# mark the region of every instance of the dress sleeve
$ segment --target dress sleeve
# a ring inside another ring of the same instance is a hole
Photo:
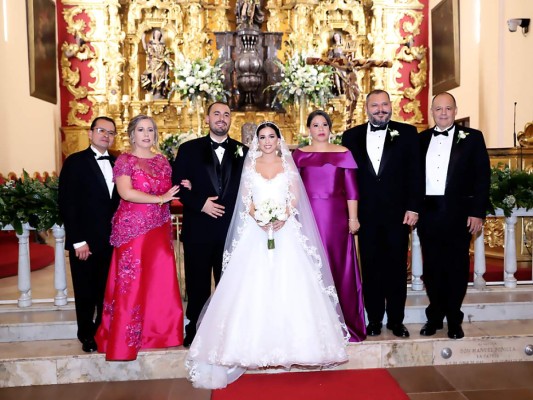
[[[347,169],[344,170],[345,183],[346,197],[347,200],[358,200],[359,198],[358,190],[357,186],[356,169]]]
[[[132,175],[133,166],[132,162],[133,158],[129,157],[125,154],[121,154],[117,159],[113,168],[113,179],[114,181],[117,177],[125,175],[130,176]]]

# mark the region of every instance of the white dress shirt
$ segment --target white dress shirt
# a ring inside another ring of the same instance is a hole
[[[440,135],[436,136],[432,135],[426,155],[426,195],[445,195],[447,174],[454,134],[455,126],[451,126],[448,130],[448,136]],[[436,131],[443,131],[436,127],[435,128]]]
[[[376,174],[378,173],[383,152],[384,145],[386,136],[386,127],[380,130],[376,131],[370,131],[370,124],[368,124],[367,131],[366,143],[367,147],[367,152]]]
[[[110,160],[97,160],[97,163],[103,174],[107,185],[110,197],[112,197],[112,193],[114,188],[113,176],[113,172]],[[95,148],[92,145],[91,148],[96,155],[95,157],[96,159],[101,156],[109,156],[109,153],[106,151],[102,154]]]
[[[220,146],[218,148],[214,150],[217,157],[220,163],[221,165],[222,163],[222,161],[225,151],[224,147]],[[212,138],[210,139],[214,141],[213,142],[219,143],[223,143],[228,140],[227,138],[221,141],[220,142],[215,140]]]

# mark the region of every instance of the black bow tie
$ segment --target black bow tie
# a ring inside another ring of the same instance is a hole
[[[220,143],[216,142],[212,140],[211,139],[211,144],[214,150],[218,149],[218,147],[223,147],[221,148],[227,149],[228,143],[228,141],[226,140]]]
[[[107,160],[111,161],[112,160],[110,156],[108,155],[104,155],[106,156],[101,156],[97,157],[97,161],[102,160]]]
[[[378,126],[374,126],[376,125],[369,124],[370,126],[370,131],[372,132],[377,131],[386,130],[387,126],[382,126],[384,127]]]
[[[449,131],[448,130],[448,129],[441,131],[437,131],[435,128],[433,131],[433,135],[436,136],[440,135],[447,136],[448,136]]]

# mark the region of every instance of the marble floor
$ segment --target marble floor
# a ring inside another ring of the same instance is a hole
[[[506,363],[458,365],[448,366],[433,366],[392,368],[388,370],[411,400],[533,400],[533,362],[508,362]],[[160,380],[117,382],[102,382],[8,388],[0,389],[0,397],[4,400],[56,399],[99,400],[161,400],[165,399],[180,400],[210,400],[210,391],[194,389],[186,379],[162,379]],[[357,399],[357,388],[354,387],[354,399]]]

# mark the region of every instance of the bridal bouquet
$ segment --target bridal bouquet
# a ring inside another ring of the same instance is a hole
[[[260,226],[265,226],[279,220],[280,221],[285,221],[287,218],[286,208],[284,204],[276,202],[270,199],[268,199],[259,204],[256,208],[255,213],[255,218]],[[275,244],[272,226],[270,225],[268,232],[267,249],[275,249]]]

